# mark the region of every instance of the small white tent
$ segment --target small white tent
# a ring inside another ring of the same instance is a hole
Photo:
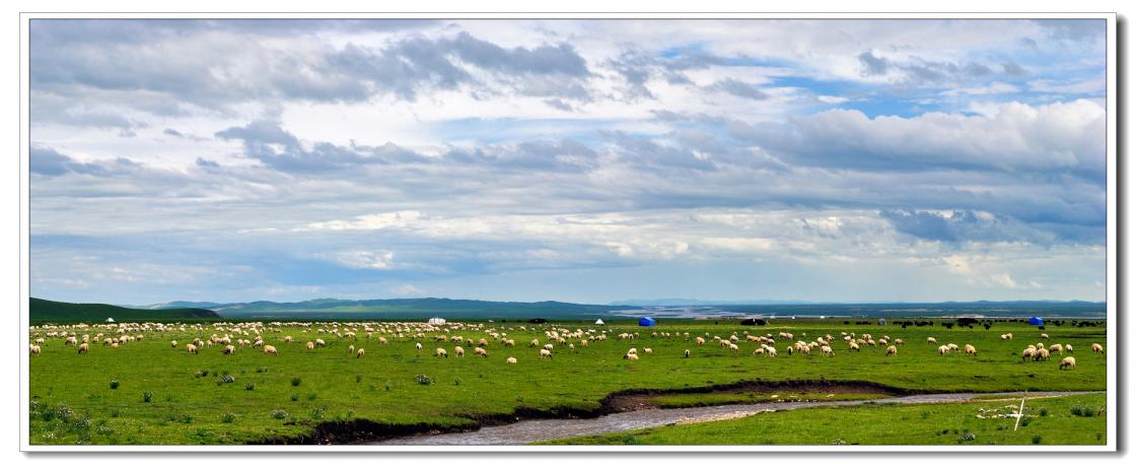
[[[605,325],[604,321],[602,319],[598,319],[595,321],[595,325]]]
[[[109,323],[113,323],[115,322],[113,318],[109,317],[108,317],[105,322]]]
[[[435,325],[441,325],[446,324],[446,320],[442,318],[438,317],[431,317],[427,322],[428,324]]]

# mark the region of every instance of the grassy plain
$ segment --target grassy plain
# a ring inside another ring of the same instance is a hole
[[[610,393],[631,389],[684,389],[719,386],[742,381],[816,380],[867,381],[911,391],[946,392],[982,392],[1062,390],[1099,391],[1106,389],[1106,356],[1089,352],[1090,343],[1105,343],[1105,328],[1049,327],[1049,340],[1039,340],[1039,330],[1022,323],[998,323],[987,329],[845,325],[842,321],[777,320],[764,327],[742,327],[731,321],[662,321],[659,327],[645,328],[629,325],[486,323],[480,328],[451,329],[447,335],[482,339],[490,329],[517,341],[515,348],[493,341],[487,358],[476,357],[467,345],[464,359],[453,356],[455,343],[434,341],[435,332],[420,338],[386,335],[389,345],[365,338],[362,323],[338,324],[339,331],[355,330],[359,339],[341,338],[318,329],[332,330],[331,322],[304,327],[264,325],[261,333],[267,343],[277,347],[280,356],[268,356],[251,347],[240,347],[235,355],[222,355],[220,346],[205,346],[194,356],[183,347],[194,338],[226,333],[226,327],[207,323],[144,333],[144,339],[113,348],[92,342],[91,352],[80,355],[58,337],[48,339],[41,354],[30,358],[31,436],[32,444],[237,444],[309,436],[317,425],[363,419],[381,425],[435,427],[470,426],[483,416],[512,414],[517,409],[544,411],[596,411]],[[748,354],[757,346],[744,340],[745,330],[753,334],[792,332],[798,340],[833,334],[835,357],[785,355],[785,341],[776,342],[782,354],[774,359]],[[1022,362],[1018,355],[1027,343],[1073,344],[1078,368],[1059,371],[1057,354],[1048,362]],[[550,343],[544,331],[555,327],[609,334],[584,349],[578,339],[555,346],[553,359],[540,359],[529,340]],[[905,339],[896,357],[886,357],[882,348],[866,346],[859,352],[849,351],[839,338],[842,331]],[[941,357],[925,338],[935,336],[939,343],[973,344],[979,352],[974,358],[955,352]],[[710,341],[697,347],[694,336],[728,338],[734,332],[743,340],[736,355]],[[621,359],[629,347],[654,349],[635,362]],[[113,326],[65,329],[81,334],[113,333]],[[323,337],[328,346],[308,351],[304,342]],[[349,344],[367,350],[362,359],[348,353]],[[619,340],[617,333],[640,333],[639,340]],[[436,346],[449,350],[450,358],[433,357]],[[52,328],[32,327],[32,338],[42,336]],[[1014,341],[1002,341],[1000,333],[1015,332]],[[830,439],[819,437],[808,443],[829,444]],[[516,365],[505,364],[509,355],[519,359]],[[392,326],[371,322],[375,331]],[[293,336],[295,343],[284,343],[284,336]]]

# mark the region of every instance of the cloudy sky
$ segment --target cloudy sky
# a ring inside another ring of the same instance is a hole
[[[258,21],[37,20],[31,26],[31,294],[61,300],[141,304],[179,299],[225,301],[436,296],[507,300],[602,302],[629,298],[776,299],[835,301],[1070,299],[1104,300],[1106,256],[1105,21],[1096,20],[549,21],[451,20]]]

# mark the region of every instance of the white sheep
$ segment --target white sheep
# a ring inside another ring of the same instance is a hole
[[[822,355],[826,356],[831,357],[835,356],[835,354],[830,346],[826,345],[821,345],[820,348]]]
[[[1059,364],[1059,369],[1063,370],[1068,369],[1074,369],[1076,366],[1076,362],[1075,357],[1069,356],[1062,359]]]
[[[967,344],[964,347],[964,352],[966,355],[977,356],[977,351],[976,349],[973,345]]]
[[[489,357],[488,356],[488,353],[486,349],[481,347],[475,347],[474,351],[475,355],[485,358]]]
[[[277,348],[272,345],[264,345],[263,348],[263,353],[267,355],[278,355]]]
[[[624,355],[624,359],[631,361],[636,361],[640,358],[636,355],[638,354],[631,353],[629,353]]]
[[[465,353],[465,349],[459,346],[455,346],[453,350],[456,357],[464,357]]]
[[[897,354],[897,350],[896,345],[892,345],[887,348],[887,349],[885,353],[885,356],[894,356]]]
[[[197,354],[198,354],[198,346],[195,344],[186,344],[186,349],[188,353]]]
[[[1097,343],[1093,343],[1091,346],[1091,351],[1095,353],[1104,353],[1104,349],[1103,346]]]
[[[687,350],[684,350],[683,355],[684,358],[689,358],[691,355],[691,353],[689,349],[685,349]]]
[[[434,356],[437,357],[443,357],[448,358],[448,354],[446,350],[443,348],[439,347],[437,348],[436,348]]]
[[[653,352],[652,348],[648,347],[647,347],[642,351],[646,354],[652,354]]]
[[[365,355],[365,351],[364,348],[359,348],[356,352],[356,359],[361,358]]]
[[[928,337],[927,339],[927,343],[930,344],[934,344],[938,343],[936,338],[934,337]]]
[[[315,344],[313,341],[310,341],[306,343],[306,349],[309,350],[314,350],[316,345]]]
[[[513,364],[513,365],[517,364],[517,358],[513,357],[509,357],[506,359],[506,363],[509,364]]]
[[[415,346],[416,350],[420,351],[423,349],[423,345],[420,343],[416,343]]]
[[[1021,354],[1023,361],[1035,358],[1037,349],[1032,345],[1030,345],[1022,351],[1022,354]]]
[[[30,354],[32,355],[36,355],[40,354],[42,350],[41,346],[35,344],[31,344],[30,347]]]
[[[541,349],[539,352],[539,356],[541,359],[545,358],[552,359],[552,353],[550,350],[546,349]]]
[[[223,352],[224,355],[230,355],[235,353],[236,349],[236,347],[232,345],[228,345],[224,347]]]
[[[950,348],[946,345],[942,345],[938,347],[938,353],[940,356],[945,355],[950,352]]]

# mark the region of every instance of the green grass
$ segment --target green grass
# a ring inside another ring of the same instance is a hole
[[[299,327],[265,325],[264,339],[279,349],[279,357],[268,356],[248,347],[231,356],[222,355],[220,346],[204,347],[199,355],[188,354],[182,346],[196,337],[207,338],[223,329],[206,322],[182,332],[145,332],[146,339],[114,349],[93,343],[89,354],[79,355],[59,338],[48,339],[41,355],[30,358],[30,394],[39,410],[68,410],[77,422],[60,422],[33,413],[30,422],[32,444],[235,444],[310,434],[318,423],[362,418],[382,424],[425,424],[441,427],[473,424],[476,415],[508,414],[519,408],[546,410],[570,408],[595,410],[609,393],[630,389],[683,389],[727,384],[750,380],[862,380],[913,390],[944,391],[1105,390],[1106,359],[1087,350],[1090,343],[1105,343],[1105,328],[1049,328],[1050,343],[1071,343],[1077,350],[1077,370],[1060,371],[1056,361],[1022,363],[1017,356],[1024,344],[1037,341],[1037,330],[1022,324],[996,324],[991,330],[857,326],[831,321],[783,321],[793,326],[742,327],[728,323],[666,321],[653,330],[626,325],[559,324],[564,327],[611,331],[611,339],[572,350],[557,344],[553,360],[541,360],[527,342],[534,337],[547,344],[543,329],[521,331],[518,323],[507,323],[504,330],[518,345],[512,348],[493,343],[488,360],[474,356],[470,347],[464,359],[453,358],[453,343],[391,336],[386,346],[364,338],[349,340],[316,330],[330,325],[313,324],[306,333]],[[837,342],[835,358],[784,354],[784,341],[777,344],[783,354],[776,358],[752,357],[753,343],[744,343],[744,329],[759,334],[793,331],[799,340],[830,333],[838,339],[841,331],[886,334],[907,340],[896,357],[885,357],[881,348],[866,347],[860,352],[849,352]],[[973,344],[979,349],[978,357],[940,356],[923,339],[935,335],[940,343]],[[726,337],[735,332],[743,339],[741,355],[732,355],[711,341],[697,347],[692,338],[706,333]],[[630,347],[655,349],[636,362],[623,361],[622,354]],[[325,348],[307,352],[303,344],[319,336],[328,342]],[[78,333],[112,333],[106,326],[70,329]],[[622,341],[613,335],[626,331],[641,333],[640,340]],[[652,332],[690,332],[690,337],[651,337]],[[447,360],[432,357],[433,348],[441,346],[452,352]],[[361,360],[347,353],[348,344],[367,350]],[[484,337],[483,331],[454,331],[451,335]],[[1010,330],[1016,333],[1015,341],[1001,341],[997,335]],[[53,329],[32,327],[33,339]],[[518,357],[518,365],[506,365],[505,357]],[[296,343],[283,343],[285,335],[295,336]],[[682,358],[685,348],[692,350],[691,358]],[[178,349],[169,348],[171,339],[178,340]]]
[[[993,418],[997,413],[1016,412],[1019,401],[949,403],[928,405],[870,405],[839,407],[825,407],[764,413],[740,419],[661,427],[631,432],[550,441],[541,444],[605,445],[969,445],[1105,445],[1108,436],[1105,394],[1093,393],[1065,397],[1028,400],[1019,429],[1013,431],[1015,418]]]

